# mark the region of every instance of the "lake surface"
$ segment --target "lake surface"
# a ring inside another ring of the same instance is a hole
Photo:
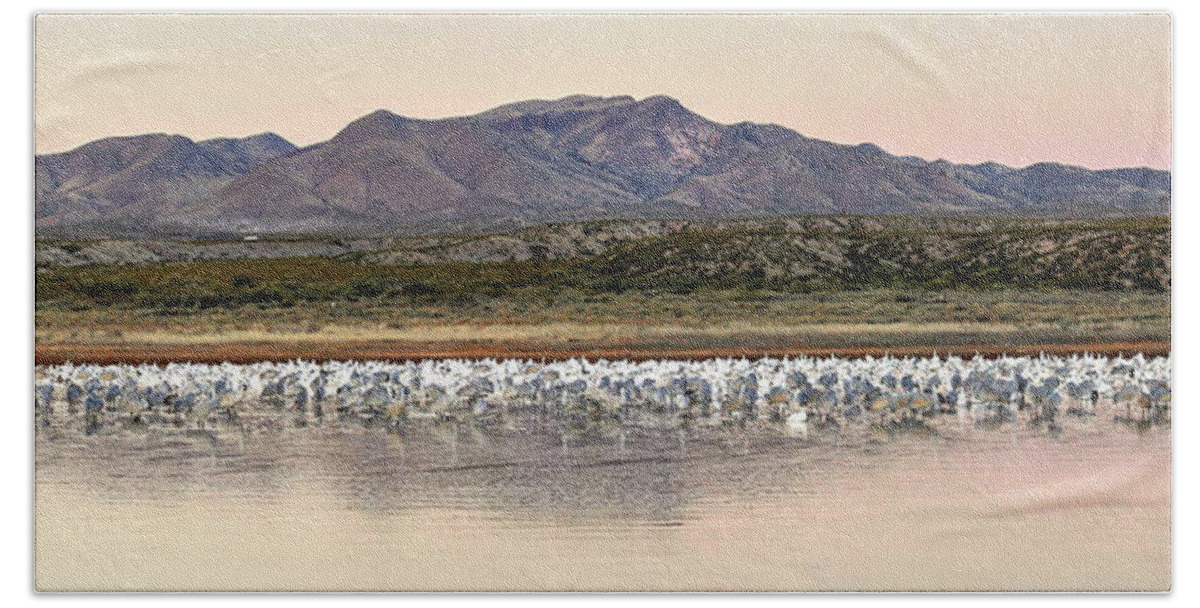
[[[213,430],[106,427],[90,434],[75,424],[41,427],[36,432],[36,583],[40,590],[1017,590],[1163,591],[1171,585],[1171,448],[1169,426],[1141,429],[1091,418],[1066,420],[1058,437],[1014,423],[995,428],[945,427],[939,433],[868,437],[821,431],[797,438],[774,426],[656,430],[592,437],[454,423],[415,425],[401,433],[344,424]]]

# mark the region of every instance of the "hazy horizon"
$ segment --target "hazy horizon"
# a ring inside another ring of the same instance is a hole
[[[468,115],[518,101],[582,95],[647,97],[666,94],[707,119],[727,124],[745,121],[783,125],[809,137],[849,144],[871,142],[894,154],[965,163],[992,161],[1020,167],[1039,162],[1055,162],[1092,168],[1171,166],[1171,21],[1167,14],[883,14],[631,15],[457,14],[125,15],[43,14],[36,17],[35,154],[66,151],[100,138],[164,132],[199,140],[274,132],[301,147],[329,139],[348,123],[379,108],[422,120]]]

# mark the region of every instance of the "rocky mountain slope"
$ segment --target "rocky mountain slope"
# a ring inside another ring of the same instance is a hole
[[[37,228],[69,226],[111,227],[119,232],[138,232],[173,212],[211,196],[238,177],[269,160],[294,152],[296,147],[277,135],[266,133],[241,139],[215,139],[197,142],[181,136],[158,134],[102,139],[68,152],[37,156],[35,160],[35,214]]]
[[[519,102],[472,116],[418,121],[381,110],[354,121],[329,141],[298,150],[273,135],[195,143],[182,137],[157,135],[101,140],[72,151],[37,158],[37,227],[59,233],[216,235],[246,232],[279,233],[400,234],[502,230],[544,223],[607,219],[693,219],[815,214],[1007,214],[1043,216],[1161,215],[1170,214],[1170,173],[1146,169],[1089,170],[1049,162],[1016,169],[994,163],[967,165],[894,156],[871,144],[852,146],[816,140],[777,125],[714,123],[662,95],[645,99],[574,96],[558,100]]]

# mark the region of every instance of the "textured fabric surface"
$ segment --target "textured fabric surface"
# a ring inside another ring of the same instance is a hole
[[[41,591],[1170,591],[1172,583],[1172,22],[1169,14],[234,14],[39,14],[35,20],[35,587]]]

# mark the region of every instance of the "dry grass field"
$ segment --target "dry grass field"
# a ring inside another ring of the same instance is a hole
[[[39,361],[117,359],[119,349],[128,360],[285,358],[460,356],[676,356],[835,353],[966,351],[987,353],[1098,350],[1121,352],[1120,345],[1137,343],[1153,352],[1170,351],[1170,218],[1074,221],[861,219],[844,217],[746,221],[706,224],[621,222],[551,225],[499,235],[438,236],[418,239],[267,241],[252,243],[40,242],[36,290],[36,346]]]
[[[39,362],[94,360],[237,360],[302,358],[399,358],[441,356],[537,356],[574,355],[620,357],[797,354],[933,353],[1025,353],[1074,351],[1115,352],[1126,350],[1170,351],[1170,298],[1168,293],[1047,291],[987,292],[902,292],[881,290],[833,294],[764,294],[749,300],[741,293],[714,292],[705,296],[627,294],[601,297],[564,293],[552,300],[538,302],[498,300],[475,306],[395,306],[364,302],[263,309],[256,307],[198,310],[165,315],[146,310],[106,308],[81,311],[42,310],[37,313],[36,346]]]

